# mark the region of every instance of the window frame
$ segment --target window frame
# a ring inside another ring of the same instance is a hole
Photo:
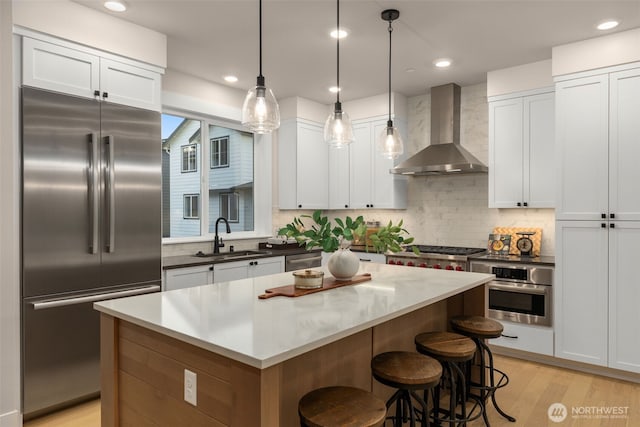
[[[183,195],[183,219],[190,220],[200,220],[200,209],[201,211],[200,202],[200,193],[187,193]],[[198,211],[196,216],[193,216],[193,198],[195,198],[197,202],[196,205]],[[191,215],[186,217],[187,198],[191,199],[188,205]]]
[[[198,170],[197,143],[193,143],[189,144],[181,145],[181,173],[188,173],[197,172]],[[188,154],[187,163],[190,167],[191,159],[190,153],[193,152],[193,159],[194,169],[190,169],[184,170],[184,161],[185,151],[192,147],[194,149],[187,151],[187,156]]]
[[[229,135],[226,136],[210,138],[210,169],[215,169],[226,168],[230,167],[229,149],[230,141]],[[225,141],[226,157],[226,163],[222,164],[220,161],[222,150],[218,149],[218,154],[217,159],[219,163],[218,165],[214,165],[215,153],[214,147],[214,143],[219,143],[223,141]],[[255,143],[255,134],[254,136],[254,145]]]
[[[236,240],[249,239],[263,239],[272,236],[273,232],[273,167],[272,163],[273,157],[274,138],[272,134],[254,134],[254,231],[234,231],[227,238]],[[228,105],[218,104],[189,96],[163,91],[162,97],[163,105],[161,113],[180,116],[195,120],[200,120],[202,133],[201,141],[207,141],[209,137],[209,125],[216,125],[238,130],[249,131],[240,124],[241,117],[238,108]],[[162,243],[166,245],[199,242],[209,242],[213,239],[214,233],[209,231],[209,212],[208,197],[200,197],[200,232],[199,236],[167,237],[162,238]],[[200,164],[203,164],[202,159],[209,159],[209,144],[201,144]],[[204,168],[201,174],[201,187],[209,173],[210,168]]]

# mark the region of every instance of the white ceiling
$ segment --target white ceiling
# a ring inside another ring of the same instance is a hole
[[[349,29],[350,35],[340,43],[340,62],[341,98],[345,101],[387,92],[388,66],[388,24],[379,17],[382,10],[392,8],[400,10],[400,17],[393,25],[393,90],[408,96],[426,93],[429,87],[454,81],[463,86],[484,82],[489,71],[551,58],[551,47],[558,45],[640,27],[640,0],[625,1],[603,0],[503,0],[499,1],[463,0],[341,0],[341,26]],[[100,0],[75,0],[80,3],[168,35],[168,67],[214,82],[246,90],[255,84],[258,68],[258,0],[126,0],[129,9],[121,14],[105,11]],[[298,96],[328,104],[336,99],[327,89],[336,83],[336,42],[327,34],[336,25],[336,2],[332,0],[263,0],[263,72],[266,82],[278,98]],[[616,29],[604,32],[595,29],[596,24],[608,18],[617,18],[622,23]],[[449,70],[437,70],[431,62],[438,57],[450,57],[455,62]],[[227,74],[235,74],[240,80],[234,84],[225,83],[222,77]]]

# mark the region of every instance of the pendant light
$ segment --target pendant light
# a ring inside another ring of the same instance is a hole
[[[378,151],[385,157],[392,159],[396,158],[403,154],[404,150],[402,138],[397,128],[393,126],[393,122],[391,118],[391,54],[392,22],[399,17],[399,11],[394,9],[383,10],[381,14],[381,18],[389,23],[388,27],[389,39],[389,76],[388,80],[389,90],[388,100],[389,116],[386,127],[380,135],[378,139]]]
[[[280,126],[280,116],[279,107],[276,99],[271,90],[265,86],[265,79],[262,73],[262,0],[259,0],[259,73],[256,86],[248,91],[243,104],[242,111],[242,124],[255,133],[262,134],[269,133],[276,129]]]
[[[324,141],[337,148],[343,147],[354,141],[353,130],[350,118],[342,109],[340,98],[339,61],[340,19],[340,2],[337,0],[337,25],[336,29],[337,51],[337,82],[336,101],[334,105],[334,110],[328,117],[325,123],[324,132]]]

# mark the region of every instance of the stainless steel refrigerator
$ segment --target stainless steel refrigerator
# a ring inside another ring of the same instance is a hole
[[[161,145],[159,113],[31,88],[23,86],[21,100],[22,152],[22,344],[23,413],[26,419],[99,395],[99,314],[92,308],[93,301],[159,291],[161,278]]]

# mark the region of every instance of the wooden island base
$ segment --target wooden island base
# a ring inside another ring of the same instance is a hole
[[[101,406],[102,426],[218,426],[261,427],[298,426],[297,402],[309,390],[331,385],[348,385],[371,391],[385,400],[393,393],[391,389],[376,382],[371,376],[370,361],[375,354],[393,350],[414,350],[414,336],[421,332],[449,329],[448,318],[459,314],[484,315],[484,284],[466,292],[390,320],[265,369],[255,368],[184,342],[102,313],[101,318],[101,371],[102,389]],[[184,369],[197,373],[197,407],[184,401]]]

